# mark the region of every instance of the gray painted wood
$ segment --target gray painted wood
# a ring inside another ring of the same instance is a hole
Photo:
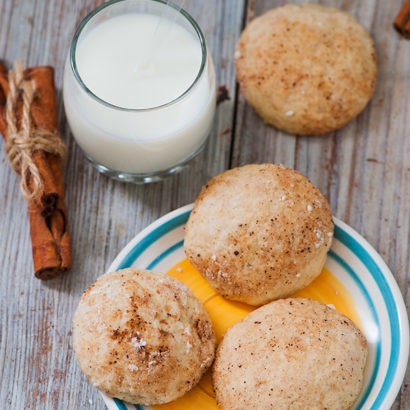
[[[3,262],[2,279],[0,286],[0,314],[1,320],[0,365],[3,370],[0,374],[0,409],[102,409],[104,405],[100,395],[81,373],[72,352],[71,323],[72,314],[84,289],[105,271],[117,254],[133,236],[160,216],[178,207],[192,202],[205,180],[229,167],[234,101],[225,102],[218,107],[214,130],[206,149],[192,164],[188,170],[164,183],[141,187],[119,183],[102,176],[89,165],[74,142],[66,123],[60,94],[59,103],[60,127],[69,149],[66,167],[66,190],[72,236],[74,264],[73,269],[64,276],[47,283],[36,280],[33,276],[26,207],[19,192],[19,181],[9,168],[2,149],[0,155],[0,184],[2,191],[0,198],[0,257]],[[19,58],[29,65],[52,64],[56,70],[56,81],[60,93],[64,62],[75,27],[90,10],[101,1],[65,0],[48,1],[42,0],[0,0],[0,55],[9,62]],[[219,84],[226,84],[232,96],[236,93],[232,57],[235,43],[241,29],[245,2],[236,0],[221,1],[217,0],[187,0],[186,7],[202,27],[215,63]]]
[[[186,6],[202,27],[215,62],[219,84],[226,84],[232,98],[218,107],[214,130],[206,149],[183,173],[162,183],[143,187],[121,184],[98,174],[85,160],[73,139],[66,123],[60,95],[59,101],[60,127],[69,149],[66,170],[67,197],[73,245],[74,267],[67,275],[46,283],[35,280],[32,271],[26,207],[20,195],[18,180],[8,167],[3,150],[0,154],[0,184],[2,191],[0,198],[0,258],[3,262],[2,277],[0,284],[0,364],[3,371],[0,376],[0,408],[51,409],[99,409],[104,407],[102,399],[78,368],[72,352],[71,317],[83,290],[105,271],[116,255],[134,235],[158,217],[178,207],[193,201],[201,186],[208,178],[231,166],[253,162],[274,161],[295,167],[306,174],[329,198],[334,213],[364,235],[383,256],[395,275],[408,306],[410,302],[409,292],[410,192],[410,109],[406,93],[410,86],[410,42],[400,39],[391,27],[399,2],[374,1],[324,0],[324,4],[340,7],[354,14],[374,35],[379,53],[380,74],[376,94],[369,107],[357,120],[333,135],[320,138],[295,138],[265,126],[246,104],[241,94],[237,99],[232,58],[235,44],[242,26],[246,6],[248,19],[283,1],[261,0],[188,0]],[[10,62],[19,57],[29,65],[52,64],[56,69],[56,83],[61,90],[63,65],[73,31],[81,19],[101,1],[85,0],[0,0],[0,56]],[[403,389],[393,409],[409,409],[410,397],[408,373]]]
[[[410,42],[399,37],[391,25],[400,7],[400,2],[373,0],[354,1],[348,0],[324,0],[319,3],[340,8],[355,16],[372,33],[378,53],[379,74],[375,95],[366,110],[346,127],[330,135],[322,137],[295,137],[278,131],[264,124],[246,103],[242,94],[238,96],[237,109],[237,120],[231,166],[255,162],[280,162],[305,174],[329,199],[334,215],[345,221],[364,236],[382,256],[392,271],[399,285],[408,309],[410,304],[409,286],[410,260],[409,252],[410,222],[410,106],[407,94],[410,87]],[[409,369],[404,383],[393,409],[410,409]],[[272,0],[250,1],[247,13],[249,19],[262,13],[272,7]],[[275,5],[285,4],[285,1],[274,1]],[[304,3],[304,0],[295,0],[294,3]]]

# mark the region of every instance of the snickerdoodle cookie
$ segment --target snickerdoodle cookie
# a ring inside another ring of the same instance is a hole
[[[221,409],[237,410],[249,408],[286,410],[291,409],[321,409],[346,410],[350,408],[359,395],[362,388],[367,357],[367,342],[360,330],[345,316],[333,309],[318,302],[306,299],[286,299],[273,302],[252,312],[243,320],[229,329],[218,349],[213,375],[216,398]]]
[[[306,286],[319,275],[324,265],[327,253],[331,245],[334,228],[330,209],[327,201],[317,188],[302,174],[294,170],[279,165],[267,164],[257,165],[253,164],[229,170],[215,177],[203,188],[196,201],[186,226],[185,253],[193,265],[222,296],[253,305],[261,305],[278,298],[285,297]]]
[[[198,383],[202,375],[212,365],[216,344],[215,337],[210,319],[203,306],[186,286],[180,282],[165,275],[136,269],[126,269],[103,275],[83,294],[74,316],[74,349],[82,370],[95,386],[110,396],[119,398],[129,402],[149,405],[165,403],[174,400],[183,395]]]
[[[289,133],[305,135],[321,135],[342,127],[360,113],[373,95],[377,72],[375,47],[369,33],[350,15],[340,10],[315,4],[288,5],[271,10],[250,22],[242,34],[238,43],[235,56],[238,81],[244,94],[248,101],[266,122]]]

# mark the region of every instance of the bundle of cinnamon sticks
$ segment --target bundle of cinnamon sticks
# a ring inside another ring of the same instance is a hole
[[[29,159],[40,179],[40,191],[28,199],[28,206],[35,276],[44,280],[52,278],[71,267],[71,250],[67,219],[67,212],[64,195],[64,187],[62,170],[63,158],[52,151],[33,148]],[[53,68],[48,66],[40,66],[21,70],[24,81],[34,84],[35,92],[29,107],[29,116],[24,114],[24,105],[23,90],[17,89],[17,97],[12,111],[17,129],[23,126],[23,117],[29,124],[30,132],[35,131],[40,133],[43,146],[47,147],[47,135],[55,136],[57,129],[57,111]],[[7,103],[10,96],[11,85],[9,76],[4,63],[0,62],[0,131],[7,146],[12,134],[10,127],[10,104]],[[34,175],[28,172],[22,172],[22,180],[29,190],[34,188]]]

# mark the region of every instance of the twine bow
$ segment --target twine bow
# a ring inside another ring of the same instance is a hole
[[[47,130],[31,127],[31,119],[30,110],[36,94],[36,85],[34,80],[25,80],[23,76],[23,67],[21,62],[16,62],[13,69],[9,73],[8,77],[9,83],[9,93],[7,97],[6,108],[7,136],[5,147],[6,153],[13,169],[21,175],[21,188],[24,198],[30,201],[38,197],[42,192],[44,185],[40,172],[33,158],[34,151],[40,151],[64,157],[65,153],[65,147],[60,135],[56,132],[51,132]],[[20,94],[22,102],[22,110],[20,127],[18,127],[17,120],[17,106],[19,102]]]

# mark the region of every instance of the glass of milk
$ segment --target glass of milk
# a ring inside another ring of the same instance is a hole
[[[184,165],[201,151],[211,130],[215,109],[216,89],[214,67],[199,26],[188,13],[171,3],[160,0],[113,0],[100,6],[89,14],[80,24],[74,36],[65,68],[63,90],[65,110],[73,135],[88,159],[99,171],[119,180],[140,183],[157,181],[182,169]]]

